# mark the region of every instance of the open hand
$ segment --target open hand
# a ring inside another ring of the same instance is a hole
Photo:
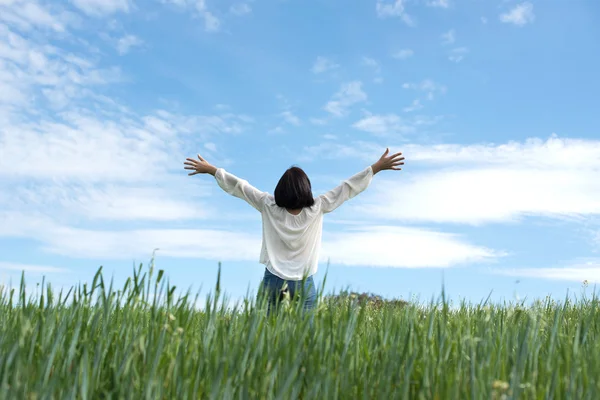
[[[204,159],[198,154],[198,160],[191,158],[187,158],[183,165],[185,165],[184,169],[193,171],[187,174],[191,176],[202,173],[208,173],[212,175],[216,173],[217,168],[213,166]]]
[[[389,149],[388,147],[384,153],[377,162],[372,165],[373,173],[375,174],[383,170],[399,170],[403,169],[400,166],[404,165],[405,158],[403,157],[401,152],[394,154],[390,156],[389,153]]]

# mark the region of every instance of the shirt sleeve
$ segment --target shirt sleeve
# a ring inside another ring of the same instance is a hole
[[[218,184],[224,191],[233,196],[244,200],[257,210],[261,212],[263,211],[266,198],[267,198],[268,194],[259,190],[251,185],[245,180],[239,178],[221,168],[218,168],[215,174],[215,178]]]
[[[369,167],[341,183],[340,185],[319,197],[321,201],[321,209],[323,213],[327,213],[331,212],[348,200],[354,197],[366,189],[372,180],[373,176],[373,171],[370,165]]]

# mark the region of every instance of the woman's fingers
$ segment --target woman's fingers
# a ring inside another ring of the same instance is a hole
[[[184,169],[189,170],[196,170],[196,168],[191,166],[187,166],[185,167],[184,168]]]
[[[198,154],[197,155],[198,159],[203,162],[207,162]]]
[[[192,176],[200,173],[196,171],[194,172],[188,173],[188,176]]]
[[[393,167],[390,169],[398,171],[403,169],[401,168]]]

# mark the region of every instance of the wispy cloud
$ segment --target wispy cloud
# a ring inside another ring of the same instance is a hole
[[[423,106],[420,101],[419,99],[415,99],[411,104],[403,109],[404,112],[412,112],[417,111],[423,108]]]
[[[96,118],[86,113],[71,111],[64,113],[55,119],[43,119],[39,121],[22,124],[18,123],[3,127],[1,131],[0,144],[7,154],[0,161],[0,176],[9,177],[30,177],[38,179],[55,178],[84,179],[88,181],[126,181],[154,179],[167,173],[172,157],[181,157],[184,151],[178,146],[179,139],[191,133],[206,138],[213,134],[233,134],[242,132],[246,123],[243,117],[233,115],[211,116],[183,116],[162,112],[123,124],[111,119]],[[30,158],[43,157],[47,163],[31,163]],[[90,175],[88,170],[79,167],[83,165],[94,165],[94,173]],[[146,165],[142,170],[138,165]],[[153,160],[151,164],[146,161]]]
[[[49,220],[39,219],[32,216],[14,215],[7,221],[6,216],[0,213],[0,221],[4,222],[0,232],[0,236],[14,236],[19,235],[38,241],[45,251],[75,258],[96,258],[122,260],[149,256],[157,247],[162,255],[172,257],[194,257],[213,260],[231,261],[236,260],[257,260],[260,249],[260,235],[256,233],[235,232],[215,229],[140,229],[112,230],[77,228]],[[230,243],[236,243],[235,249],[231,247]]]
[[[427,5],[431,7],[448,8],[449,8],[450,4],[450,0],[431,0],[427,2]]]
[[[198,190],[193,201],[183,188],[183,177],[157,178],[155,182],[161,186],[153,186],[143,182],[134,182],[127,184],[105,182],[92,184],[75,182],[63,182],[51,184],[35,183],[35,189],[20,187],[9,198],[10,202],[4,201],[3,205],[13,212],[19,212],[28,209],[45,209],[52,212],[55,217],[63,221],[86,221],[90,224],[103,221],[150,221],[155,222],[178,221],[189,221],[208,218],[214,209],[205,205],[199,198],[202,194],[212,192],[209,188],[202,185],[193,184]]]
[[[32,95],[37,94],[39,105],[43,103],[44,98],[52,108],[58,109],[63,108],[74,99],[93,96],[89,89],[96,87],[120,81],[121,77],[120,71],[117,67],[101,68],[97,67],[96,62],[88,56],[79,56],[71,52],[47,45],[42,41],[25,38],[4,25],[0,30],[0,40],[4,43],[3,50],[0,54],[0,59],[6,61],[0,65],[0,104],[12,107],[17,107],[31,104]]]
[[[363,57],[362,60],[362,64],[373,70],[373,71],[375,75],[374,82],[377,83],[381,83],[383,82],[383,78],[381,75],[381,67],[380,63],[376,60],[372,58],[368,57]]]
[[[324,110],[337,117],[341,117],[348,114],[348,109],[353,105],[360,102],[366,101],[367,95],[362,89],[362,82],[358,81],[353,81],[342,84],[339,90],[325,106]]]
[[[197,140],[207,141],[215,135],[239,134],[252,122],[247,116],[228,113],[209,115],[184,115],[161,110],[146,114],[137,114],[106,95],[109,87],[120,82],[117,69],[100,69],[95,54],[91,57],[89,48],[80,51],[72,47],[67,51],[61,49],[58,43],[48,44],[44,35],[21,36],[4,25],[0,30],[0,40],[5,43],[0,54],[0,143],[3,155],[0,159],[0,194],[1,223],[0,235],[37,240],[56,249],[61,249],[61,240],[70,241],[69,236],[74,230],[69,225],[87,226],[82,232],[93,231],[97,224],[104,226],[122,221],[148,222],[185,221],[207,218],[213,211],[198,200],[208,189],[200,190],[191,199],[182,182],[181,161],[185,155],[182,143]],[[201,183],[187,182],[187,186],[201,187]],[[43,163],[31,160],[44,159]],[[44,214],[53,215],[50,220]]]
[[[401,18],[407,25],[412,26],[416,25],[414,21],[410,15],[406,13],[405,9],[404,0],[377,0],[376,7],[376,13],[379,18]]]
[[[339,68],[339,64],[336,63],[330,59],[322,56],[318,56],[313,65],[311,71],[315,74],[321,74],[325,72]]]
[[[373,69],[375,73],[379,73],[381,72],[381,68],[380,63],[376,60],[372,58],[368,57],[363,57],[362,60],[363,65],[367,66]]]
[[[353,127],[359,130],[364,131],[379,136],[383,136],[393,134],[405,134],[414,132],[416,128],[395,114],[386,114],[384,115],[369,115],[354,123]]]
[[[52,12],[35,1],[9,1],[7,2],[0,2],[0,20],[26,31],[36,28],[47,29],[57,32],[65,32],[66,26],[75,21],[75,17],[69,14]]]
[[[413,83],[409,82],[402,85],[404,89],[416,90],[425,93],[427,100],[433,100],[437,94],[445,94],[447,90],[446,86],[437,83],[430,79],[426,79],[417,83]]]
[[[133,6],[133,2],[130,0],[70,0],[74,5],[85,13],[92,16],[104,16],[120,12],[129,12]]]
[[[392,57],[397,59],[404,60],[409,58],[413,56],[414,55],[414,51],[411,49],[402,49],[392,54]]]
[[[55,267],[51,266],[41,265],[36,265],[26,264],[7,262],[0,262],[0,270],[23,271],[27,273],[29,272],[38,273],[63,273],[68,272],[68,269]]]
[[[600,167],[600,141],[551,138],[545,141],[536,138],[523,143],[514,142],[501,145],[476,145],[408,146],[404,148],[407,158],[413,162],[425,162],[445,166],[434,171],[418,174],[408,179],[402,191],[387,198],[388,212],[400,219],[477,224],[493,222],[515,221],[527,216],[533,215],[560,218],[569,216],[575,218],[586,215],[600,215],[600,182],[595,178]]]
[[[144,43],[141,39],[134,35],[128,34],[118,39],[116,47],[120,55],[124,55],[128,53],[130,49],[137,46],[140,46]]]
[[[309,119],[310,123],[314,125],[321,126],[327,125],[327,120],[322,118],[315,118],[313,117]]]
[[[495,274],[519,277],[529,277],[537,279],[544,279],[566,281],[578,282],[582,284],[586,281],[590,284],[600,284],[600,260],[590,260],[583,262],[576,262],[563,267],[541,268],[532,268],[494,269]]]
[[[164,4],[171,4],[183,10],[192,11],[197,16],[201,17],[204,21],[204,27],[206,32],[216,32],[220,30],[221,26],[221,22],[219,18],[215,16],[213,12],[210,11],[206,5],[205,0],[159,0]],[[96,0],[100,2],[104,0]]]
[[[235,15],[240,16],[246,15],[251,13],[253,11],[252,10],[251,6],[247,3],[236,3],[230,6],[230,12]]]
[[[292,112],[288,110],[284,111],[279,115],[284,119],[286,123],[297,126],[301,125],[301,121],[299,117],[297,116]]]
[[[501,22],[506,23],[510,23],[519,26],[523,26],[529,23],[534,22],[535,16],[533,10],[533,4],[529,2],[525,2],[516,6],[509,11],[505,13],[501,14],[499,18]]]
[[[456,34],[454,29],[452,29],[447,32],[443,33],[441,36],[442,44],[446,45],[455,43],[456,41]]]
[[[325,234],[322,255],[323,262],[329,259],[335,264],[381,267],[416,268],[448,267],[466,263],[489,261],[501,256],[502,254],[486,248],[473,245],[465,242],[459,236],[416,228],[384,226],[355,229],[348,232],[333,234]]]
[[[468,53],[469,52],[468,48],[464,47],[456,47],[458,48],[453,48],[450,52],[448,56],[448,59],[453,62],[458,63],[462,61]]]
[[[45,251],[74,258],[126,260],[149,256],[156,247],[162,256],[192,258],[226,261],[256,261],[260,249],[260,235],[256,232],[231,231],[212,229],[152,229],[98,230],[84,229],[56,224],[50,221],[27,216],[13,216],[8,222],[0,212],[0,236],[21,235],[38,241]],[[503,253],[468,243],[460,236],[423,229],[386,226],[350,229],[343,233],[324,232],[323,249],[321,253],[321,260],[343,265],[364,265],[376,267],[417,268],[446,267],[473,262],[492,261]],[[0,263],[0,270],[5,264],[10,268],[21,268],[20,264]],[[38,271],[61,272],[56,270],[37,268]]]

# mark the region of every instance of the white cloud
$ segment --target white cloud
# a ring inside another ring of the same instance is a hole
[[[519,26],[523,26],[529,23],[534,22],[535,16],[533,10],[533,5],[529,2],[525,2],[516,6],[506,13],[501,14],[499,18],[501,22],[506,23],[510,23]]]
[[[431,7],[448,8],[449,8],[450,4],[450,1],[448,0],[431,0],[429,1],[428,1],[427,5]]]
[[[426,79],[418,83],[405,83],[401,86],[405,89],[415,90],[420,91],[426,93],[427,99],[433,100],[437,94],[445,94],[447,90],[446,86],[437,83],[430,79]]]
[[[261,240],[259,231],[251,233],[211,229],[145,229],[123,230],[94,230],[69,227],[29,216],[18,219],[6,220],[0,213],[0,236],[24,236],[38,241],[45,251],[75,258],[91,258],[125,260],[149,256],[154,249],[158,248],[158,254],[162,256],[206,259],[220,261],[258,261]],[[447,267],[465,263],[490,261],[504,254],[464,242],[459,236],[422,229],[384,226],[352,229],[342,233],[325,232],[321,260],[331,259],[334,264],[408,268]]]
[[[376,13],[379,18],[391,18],[398,17],[402,19],[407,25],[412,26],[415,24],[412,18],[406,13],[404,4],[404,0],[377,0],[376,7]]]
[[[92,58],[86,55],[79,56],[54,46],[49,45],[43,41],[44,36],[33,35],[27,38],[23,37],[7,26],[0,26],[0,110],[16,107],[28,106],[38,109],[43,105],[50,105],[54,110],[63,108],[75,99],[88,98],[93,97],[92,88],[120,81],[121,77],[120,69],[114,67],[106,68],[98,68]]]
[[[193,11],[193,15],[202,18],[204,21],[204,25],[205,31],[210,32],[215,32],[219,31],[221,26],[221,22],[219,18],[214,15],[208,8],[205,0],[159,0],[165,4],[171,4],[181,9],[189,10]]]
[[[354,128],[379,136],[383,136],[396,133],[399,134],[414,133],[414,127],[395,114],[388,114],[386,115],[369,115],[365,117],[353,124]]]
[[[299,161],[312,161],[316,159],[321,159],[330,160],[346,158],[357,159],[363,160],[367,162],[372,162],[375,156],[379,157],[383,151],[380,146],[371,142],[359,141],[354,141],[351,145],[329,142],[324,142],[318,145],[304,147],[299,157]]]
[[[468,48],[464,47],[459,47],[451,50],[449,54],[448,59],[453,62],[457,63],[461,62],[469,51]]]
[[[413,145],[408,148],[412,154],[411,159],[415,161],[431,163],[436,165],[471,166],[482,166],[486,165],[499,166],[505,166],[516,165],[528,168],[557,169],[569,171],[589,169],[596,170],[600,168],[600,141],[570,138],[561,138],[553,134],[549,139],[531,138],[523,142],[513,141],[502,144],[474,144],[470,145],[442,144],[429,146]]]
[[[92,16],[104,16],[119,12],[129,12],[132,7],[132,2],[129,0],[70,0],[74,5],[85,13]]]
[[[0,262],[0,270],[23,271],[27,272],[42,273],[64,273],[69,271],[65,268],[61,268],[50,266],[25,264],[9,262]]]
[[[197,199],[210,191],[197,180],[188,180],[182,165],[185,156],[183,144],[188,145],[196,140],[204,142],[216,135],[239,134],[253,121],[246,116],[227,113],[215,115],[180,115],[161,110],[145,115],[139,115],[103,95],[104,86],[120,82],[96,66],[98,61],[89,54],[61,50],[59,42],[49,46],[43,34],[23,37],[4,26],[0,28],[0,147],[0,207],[2,211],[0,235],[36,239],[56,249],[61,249],[60,240],[74,241],[78,232],[93,232],[96,226],[108,227],[126,221],[130,223],[160,223],[203,219],[217,213]],[[6,88],[14,97],[3,97]],[[48,220],[43,214],[52,215],[55,220]],[[59,101],[61,110],[55,110]]]
[[[495,269],[494,272],[501,275],[520,277],[527,277],[539,279],[545,279],[567,281],[572,281],[582,283],[586,281],[591,285],[596,284],[600,284],[600,260],[590,260],[586,262],[577,262],[564,267],[546,268],[529,268],[507,269]]]
[[[417,111],[423,108],[423,106],[420,101],[419,99],[415,99],[411,104],[411,105],[404,108],[403,111],[406,112],[412,112]]]
[[[260,250],[260,235],[212,229],[145,229],[123,230],[100,230],[76,228],[28,217],[15,219],[11,220],[0,229],[0,236],[15,236],[20,235],[38,241],[43,250],[52,253],[77,258],[96,258],[122,260],[149,256],[154,249],[158,248],[161,255],[172,257],[191,257],[225,261],[242,260],[257,260]],[[236,243],[232,248],[231,243]]]
[[[392,54],[392,57],[397,59],[404,60],[409,58],[413,56],[414,55],[414,51],[411,49],[402,49]]]
[[[369,212],[374,215],[402,220],[479,224],[497,222],[517,221],[526,216],[541,216],[555,218],[600,215],[600,182],[597,178],[600,171],[600,141],[551,138],[546,141],[535,139],[522,143],[509,143],[505,145],[479,145],[405,146],[404,151],[408,163],[423,162],[445,166],[436,170],[411,174],[402,178],[404,182],[397,191],[387,191],[383,182],[379,194],[374,197]]]
[[[363,57],[362,60],[362,64],[372,69],[375,74],[374,82],[378,84],[382,83],[383,79],[381,75],[381,67],[380,63],[376,60],[372,58],[368,57]]]
[[[67,24],[73,21],[69,14],[63,13],[59,15],[54,14],[42,6],[35,1],[18,1],[4,3],[0,2],[0,20],[24,30],[30,30],[34,28],[49,29],[58,32],[64,32]]]
[[[442,44],[446,45],[448,44],[452,44],[456,42],[456,36],[455,31],[456,30],[452,29],[447,32],[441,35],[442,43]]]
[[[268,131],[267,133],[270,134],[282,134],[286,133],[285,129],[281,126],[277,126],[269,130]]]
[[[211,142],[208,142],[204,144],[204,147],[208,150],[212,152],[217,152],[217,148],[216,144],[215,144]]]
[[[132,47],[143,45],[143,41],[134,35],[128,34],[121,38],[117,42],[117,50],[119,54],[124,55],[128,53]]]
[[[312,69],[311,67],[311,71],[315,74],[319,74],[332,70],[339,68],[339,64],[337,64],[330,59],[322,56],[318,56],[314,63]]]
[[[325,106],[324,109],[328,112],[337,117],[341,117],[348,114],[348,108],[357,103],[366,101],[367,97],[366,93],[362,89],[362,84],[359,80],[342,84],[340,89]]]
[[[234,14],[234,15],[241,16],[246,15],[252,12],[252,9],[248,3],[234,3],[230,8],[230,12]]]
[[[356,129],[370,133],[374,135],[383,137],[392,135],[401,136],[415,133],[420,129],[426,126],[433,125],[439,121],[440,117],[430,117],[419,115],[409,118],[403,118],[395,114],[382,114],[380,115],[368,114],[352,125]]]
[[[463,242],[458,236],[416,228],[395,227],[387,226],[375,226],[367,229],[334,234],[325,233],[321,259],[326,262],[329,258],[333,264],[380,267],[415,268],[440,267],[448,267],[465,263],[489,261],[503,255],[485,248],[476,246]]]
[[[367,66],[371,68],[377,73],[381,72],[381,67],[378,61],[372,58],[368,57],[363,57],[362,62],[365,66]]]
[[[287,110],[288,111],[283,111],[280,115],[284,120],[287,123],[292,125],[299,126],[301,123],[300,119],[294,114],[291,111]]]
[[[208,11],[202,11],[201,15],[204,19],[205,25],[205,30],[208,32],[216,32],[220,30],[221,23],[220,21],[215,15]]]
[[[321,126],[327,125],[327,121],[326,119],[318,118],[314,118],[314,117],[309,119],[310,123],[314,125]]]
[[[115,120],[99,118],[86,113],[72,111],[60,114],[56,119],[45,118],[37,122],[17,123],[0,128],[0,147],[4,149],[6,155],[0,159],[0,175],[9,178],[29,177],[42,180],[51,178],[74,179],[94,182],[103,181],[150,181],[165,175],[172,166],[174,157],[184,157],[179,139],[193,133],[199,138],[217,134],[241,132],[245,123],[236,116],[179,116],[160,111],[154,116],[140,120],[129,119],[121,123]],[[45,163],[31,163],[32,159],[44,159]],[[89,164],[93,170],[92,175],[88,168],[81,167]]]
[[[10,202],[5,202],[4,207],[14,212],[21,212],[29,209],[44,209],[52,212],[55,217],[65,221],[71,220],[78,221],[84,220],[93,223],[100,221],[189,221],[208,218],[215,210],[197,199],[201,194],[213,192],[209,186],[188,180],[183,182],[184,174],[180,178],[156,179],[155,185],[131,183],[127,185],[107,183],[97,184],[56,182],[52,184],[36,183],[35,189],[25,188],[17,188]],[[188,192],[191,187],[195,192],[193,196]],[[179,184],[174,186],[173,181]]]

